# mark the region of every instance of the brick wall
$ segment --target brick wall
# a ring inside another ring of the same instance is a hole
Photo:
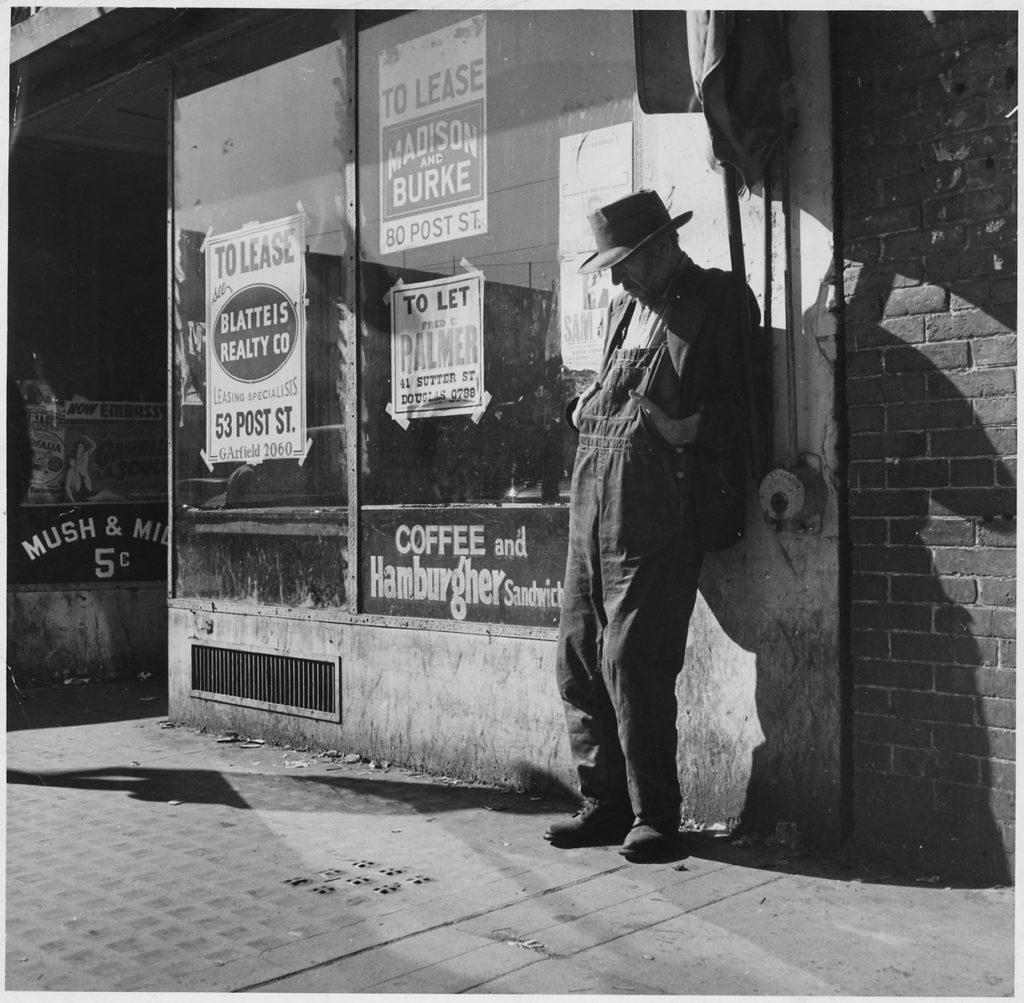
[[[1016,138],[1016,12],[931,12],[910,11],[834,14],[844,293],[845,387],[849,438],[850,622],[852,665],[854,844],[925,871],[999,882],[1012,874],[1015,692]]]

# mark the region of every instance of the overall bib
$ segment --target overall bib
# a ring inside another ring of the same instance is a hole
[[[689,620],[695,601],[702,556],[696,537],[689,488],[690,446],[667,446],[629,391],[645,389],[647,373],[653,372],[668,350],[664,341],[655,347],[616,350],[596,392],[578,416],[579,438],[571,491],[568,557],[555,672],[567,719],[570,748],[578,770],[581,793],[586,799],[630,809],[641,821],[678,820],[681,800],[677,774],[676,679],[683,665]]]

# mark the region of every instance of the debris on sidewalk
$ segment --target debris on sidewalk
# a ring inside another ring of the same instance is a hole
[[[545,945],[537,940],[531,939],[516,939],[505,941],[509,945],[529,950],[540,951],[545,951]]]

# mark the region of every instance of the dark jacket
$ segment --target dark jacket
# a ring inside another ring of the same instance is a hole
[[[696,442],[689,451],[692,495],[699,541],[705,551],[723,550],[742,539],[745,521],[745,489],[748,476],[746,448],[748,406],[744,387],[743,350],[737,288],[732,274],[718,269],[704,269],[689,260],[670,291],[663,311],[669,359],[678,384],[671,399],[660,399],[656,388],[664,386],[664,376],[651,384],[651,397],[673,417],[685,417],[699,411],[701,415]],[[637,301],[624,294],[615,298],[609,308],[605,348],[606,356],[619,342]],[[751,328],[759,323],[759,309],[749,288]]]

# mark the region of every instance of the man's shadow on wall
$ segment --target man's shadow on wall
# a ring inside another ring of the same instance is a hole
[[[855,845],[914,869],[955,870],[985,883],[1009,881],[1008,842],[992,809],[993,799],[1006,799],[1002,818],[1013,819],[1007,783],[998,783],[992,758],[1012,760],[1013,720],[997,717],[1004,706],[989,698],[1012,698],[1012,638],[1015,474],[1000,458],[1016,448],[991,440],[1013,434],[986,415],[986,402],[998,397],[999,382],[989,380],[972,402],[927,353],[964,363],[979,384],[985,382],[969,340],[924,341],[926,317],[907,315],[906,324],[919,326],[919,341],[895,337],[882,324],[883,307],[898,283],[894,268],[865,264],[846,308],[847,371],[845,387],[857,462],[850,470],[845,504],[850,516],[845,576],[857,576],[856,603],[850,605],[843,582],[839,602],[852,610],[850,628],[857,633],[856,666],[850,661],[849,632],[840,630],[840,665],[809,666],[813,671],[837,672],[840,726],[840,834]],[[739,831],[777,834],[793,797],[779,771],[798,753],[791,746],[802,737],[785,705],[794,685],[788,670],[732,590],[717,588],[713,563],[701,590],[718,623],[735,643],[756,654],[755,703],[764,740],[754,750]],[[997,331],[1012,332],[1015,309],[976,302]],[[975,284],[950,283],[946,297],[971,305]],[[1000,567],[986,566],[975,545],[1003,548]],[[994,748],[989,729],[1004,727],[1005,748]],[[778,629],[786,635],[786,605],[778,605]],[[945,280],[925,273],[920,282],[945,287]],[[853,767],[853,742],[858,744],[856,776]],[[809,747],[800,753],[806,759],[819,754]],[[806,316],[804,337],[814,320]]]

